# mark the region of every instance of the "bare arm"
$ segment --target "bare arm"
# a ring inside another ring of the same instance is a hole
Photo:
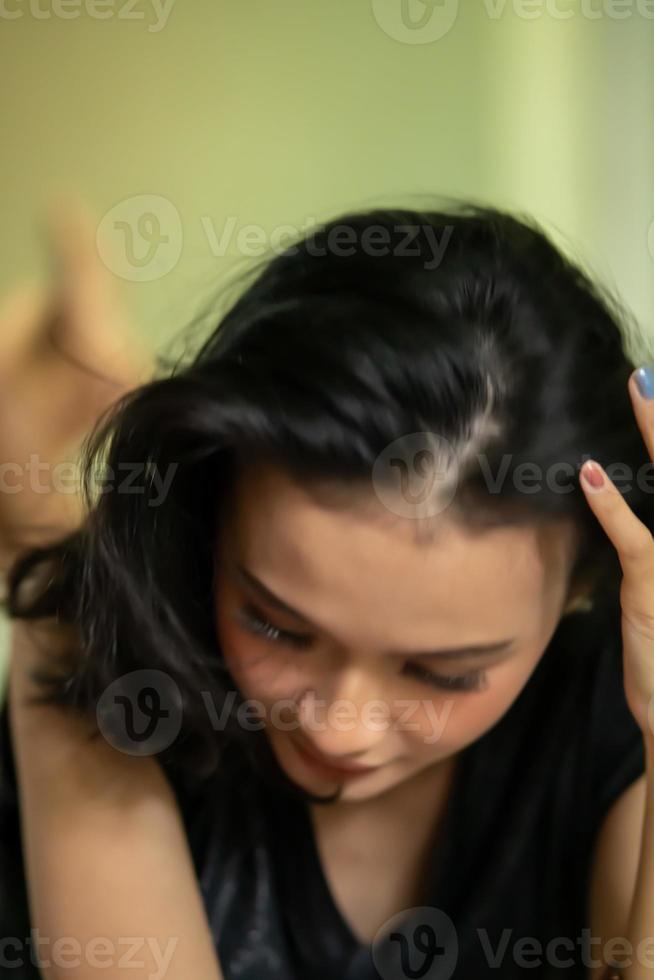
[[[25,698],[36,689],[26,670],[39,658],[27,623],[12,621],[12,643],[8,687],[9,719],[14,749],[31,923],[41,938],[39,967],[45,980],[117,980],[129,968],[130,980],[223,980],[202,901],[183,824],[175,796],[163,770],[154,757],[135,757],[117,751],[103,739],[85,741],[91,723],[55,706],[26,705]]]

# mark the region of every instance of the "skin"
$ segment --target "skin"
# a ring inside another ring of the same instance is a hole
[[[271,464],[254,464],[240,471],[235,488],[233,508],[217,534],[215,588],[216,629],[225,661],[241,694],[264,705],[265,731],[282,767],[296,783],[325,796],[339,784],[311,771],[296,754],[293,741],[299,737],[336,763],[380,766],[377,770],[345,782],[341,800],[328,809],[406,809],[417,796],[402,791],[409,786],[431,792],[461,750],[484,734],[505,714],[532,674],[566,608],[576,541],[573,524],[498,528],[471,535],[446,510],[436,518],[435,535],[429,543],[415,541],[415,521],[391,515],[376,497],[356,498],[345,508],[328,507]],[[239,619],[239,611],[248,600],[275,627],[311,636],[311,645],[305,650],[252,633]],[[451,677],[480,667],[485,677],[478,691],[440,690],[410,672],[412,663]],[[409,656],[410,652],[489,643],[509,637],[515,641],[508,651],[456,660]],[[281,598],[307,616],[317,628],[268,604],[234,572],[238,562]],[[275,704],[291,700],[279,715],[286,725],[275,722]],[[324,706],[311,712],[311,691]],[[374,714],[372,701],[380,701],[387,707]],[[341,698],[347,703],[338,714],[335,703]]]

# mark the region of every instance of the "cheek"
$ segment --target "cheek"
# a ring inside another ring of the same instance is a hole
[[[303,684],[308,683],[297,656],[263,643],[255,637],[250,638],[241,627],[228,618],[219,616],[217,620],[218,636],[225,663],[240,691],[243,697],[270,703],[276,700],[290,698],[300,693]]]
[[[465,747],[484,734],[508,711],[529,679],[538,661],[538,655],[499,665],[488,671],[487,678],[488,686],[478,692],[445,694],[420,698],[419,704],[412,717],[406,716],[410,727],[408,734],[414,744],[414,750],[426,756],[448,754]]]

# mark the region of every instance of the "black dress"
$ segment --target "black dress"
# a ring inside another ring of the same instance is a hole
[[[205,905],[225,980],[405,980],[409,978],[479,980],[486,978],[588,978],[590,958],[598,958],[599,944],[591,942],[588,895],[592,845],[603,817],[618,795],[646,770],[643,737],[627,707],[622,684],[622,656],[617,629],[606,631],[602,639],[571,644],[583,613],[566,616],[520,695],[494,727],[460,753],[442,827],[442,845],[432,859],[429,906],[404,912],[385,927],[372,947],[360,944],[339,912],[322,869],[308,809],[303,802],[279,793],[255,775],[245,762],[215,776],[198,795],[177,789]],[[2,853],[9,866],[3,880],[0,913],[4,936],[29,927],[20,911],[24,898],[13,768],[5,710],[2,714]],[[21,980],[39,976],[25,967],[5,974]]]

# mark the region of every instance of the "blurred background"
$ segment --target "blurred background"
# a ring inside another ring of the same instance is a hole
[[[5,292],[21,280],[50,275],[51,262],[43,227],[44,206],[61,189],[81,194],[97,218],[98,248],[115,275],[140,335],[154,348],[168,350],[205,299],[231,270],[257,261],[292,235],[346,209],[438,197],[468,198],[533,214],[573,256],[622,297],[645,333],[654,325],[654,0],[397,0],[247,0],[0,0],[3,152],[0,167],[4,227],[0,247],[0,286]],[[2,623],[0,651],[6,650],[7,624]]]

